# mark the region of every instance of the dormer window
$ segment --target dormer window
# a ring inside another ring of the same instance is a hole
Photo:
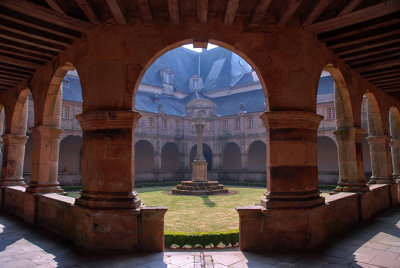
[[[192,77],[191,76],[190,83],[189,85],[191,90],[199,90],[203,88],[203,82],[201,77],[197,75],[196,75]]]
[[[65,88],[69,88],[69,81],[67,80],[62,80],[62,87]]]
[[[172,70],[168,69],[166,69],[161,71],[161,76],[164,84],[167,84],[172,85],[173,83],[173,74]]]

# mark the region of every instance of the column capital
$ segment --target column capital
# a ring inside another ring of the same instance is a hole
[[[132,129],[135,127],[136,123],[141,117],[141,113],[131,110],[98,110],[76,115],[77,120],[80,122],[81,128],[85,131],[97,130],[104,129]]]
[[[3,140],[5,144],[18,144],[25,145],[29,137],[24,135],[14,134],[5,134],[3,135],[2,136]],[[0,144],[3,143],[2,141]]]
[[[43,125],[31,128],[31,132],[34,139],[37,138],[41,137],[46,138],[61,138],[62,132],[63,134],[63,129],[55,127],[45,126],[41,126]]]
[[[265,112],[260,115],[260,117],[263,121],[266,128],[281,129],[290,129],[297,128],[304,129],[317,130],[320,122],[323,118],[323,116],[311,112],[305,111],[272,111],[268,112]]]
[[[357,142],[361,142],[364,134],[367,131],[361,128],[353,127],[348,127],[346,128],[341,128],[333,131],[333,133],[336,137],[337,140],[346,140],[350,138],[350,137],[354,137],[355,141]]]
[[[391,136],[383,135],[381,136],[370,136],[366,138],[367,141],[369,145],[387,144],[389,144],[390,140],[391,140]]]

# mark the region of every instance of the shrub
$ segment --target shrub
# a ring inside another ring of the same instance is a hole
[[[200,245],[203,247],[209,246],[211,245],[216,246],[221,243],[226,246],[230,244],[234,245],[239,242],[239,230],[235,228],[235,230],[219,232],[199,232],[189,233],[177,232],[165,231],[165,246],[169,247],[173,245],[181,246],[190,245],[194,246],[196,245]]]

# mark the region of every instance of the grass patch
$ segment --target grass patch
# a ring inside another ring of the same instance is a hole
[[[162,187],[136,188],[143,203],[147,206],[164,206],[169,208],[165,216],[165,230],[172,232],[182,232],[186,233],[193,232],[217,232],[234,230],[238,228],[239,221],[237,212],[235,208],[241,206],[260,204],[259,203],[266,188],[257,188],[229,187],[230,190],[237,191],[238,194],[228,195],[195,196],[169,195],[162,192],[166,191],[170,191],[172,186],[164,186]],[[79,197],[79,192],[69,192],[68,195],[72,197]],[[326,196],[329,191],[327,190],[321,195]]]

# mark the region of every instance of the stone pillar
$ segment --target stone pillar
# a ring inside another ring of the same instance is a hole
[[[365,130],[358,128],[353,127],[349,128],[344,128],[333,131],[337,139],[338,151],[339,177],[338,185],[334,191],[335,192],[364,192],[369,190],[369,188],[366,184],[364,170],[362,152],[362,141]]]
[[[213,166],[212,164],[213,170],[218,170],[222,168],[222,154],[220,153],[213,153],[213,159],[212,157],[213,162]]]
[[[200,118],[199,121],[196,125],[197,135],[197,153],[195,158],[192,164],[192,181],[207,181],[207,163],[204,157],[203,150],[203,132],[204,126],[205,125],[200,122]]]
[[[154,157],[154,169],[156,170],[160,170],[161,168],[161,164],[162,156],[161,152],[156,151]]]
[[[398,179],[400,176],[400,139],[395,139],[391,138],[393,139],[390,141],[391,152],[392,160],[393,173],[392,174],[394,178],[394,179]]]
[[[367,137],[367,141],[370,147],[371,162],[372,174],[369,184],[391,184],[395,183],[392,174],[392,167],[391,162],[390,149],[389,144],[391,137],[383,135],[385,136],[373,136]]]
[[[28,137],[24,135],[10,134],[3,135],[4,145],[2,165],[2,169],[0,181],[0,186],[25,186],[23,179],[23,169],[25,150],[25,145],[28,139]]]
[[[264,122],[267,133],[267,150],[269,156],[267,160],[267,190],[261,204],[268,209],[276,209],[309,208],[324,204],[324,198],[320,196],[318,185],[318,166],[317,161],[318,157],[317,146],[317,131],[319,124],[323,117],[314,113],[303,111],[276,111],[272,112],[265,112],[260,117]]]
[[[241,153],[241,157],[242,169],[244,170],[248,170],[248,154],[247,152],[243,152]]]
[[[134,190],[134,126],[141,116],[139,112],[126,110],[124,111],[95,111],[82,114],[76,116],[80,123],[83,131],[82,158],[82,183],[83,187],[80,198],[76,200],[76,204],[89,208],[110,209],[127,208],[132,209],[139,208],[141,204],[140,200]]]
[[[26,191],[32,193],[48,193],[52,192],[59,193],[63,193],[63,190],[59,187],[58,178],[58,171],[59,149],[61,135],[63,130],[55,127],[39,126],[32,128],[33,145],[32,160],[32,171],[31,180]]]

